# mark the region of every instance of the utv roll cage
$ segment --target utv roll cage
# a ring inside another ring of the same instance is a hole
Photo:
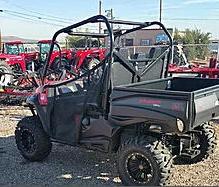
[[[47,62],[44,67],[42,80],[43,88],[52,88],[66,84],[79,79],[84,76],[88,75],[104,64],[105,68],[105,73],[104,77],[106,82],[105,82],[103,91],[102,95],[104,96],[104,104],[103,108],[105,115],[107,112],[107,106],[111,85],[110,79],[111,73],[111,67],[114,55],[121,60],[121,64],[130,72],[137,77],[137,81],[140,82],[141,76],[147,73],[147,68],[140,74],[125,60],[119,52],[114,50],[114,43],[115,39],[120,37],[126,34],[151,26],[156,25],[163,29],[163,30],[169,39],[169,44],[165,52],[160,55],[155,61],[151,62],[148,66],[153,65],[157,60],[161,59],[164,55],[168,54],[168,58],[165,70],[162,70],[164,73],[163,77],[166,77],[168,72],[168,64],[172,62],[172,48],[173,42],[172,38],[170,34],[163,24],[157,21],[149,22],[138,22],[118,20],[109,20],[104,16],[100,15],[96,15],[87,19],[59,30],[55,33],[51,41],[51,47],[48,55]],[[70,34],[68,35],[87,36],[101,38],[109,37],[109,45],[108,53],[102,63],[99,64],[90,70],[82,74],[70,79],[51,84],[44,85],[44,79],[46,75],[48,67],[49,67],[49,63],[57,37],[60,33]],[[74,32],[74,29],[84,25],[88,24],[91,23],[105,23],[106,28],[108,33],[92,33]],[[124,30],[120,30],[112,31],[110,24],[125,25],[133,26],[134,28]]]
[[[100,38],[109,37],[109,51],[107,57],[113,57],[113,52],[114,42],[117,37],[122,37],[120,36],[142,29],[151,26],[156,25],[160,26],[168,37],[169,41],[169,47],[172,48],[173,42],[172,38],[170,34],[163,24],[157,21],[149,22],[136,22],[132,21],[114,20],[110,20],[106,18],[107,17],[101,15],[97,15],[77,23],[61,29],[55,33],[51,41],[51,46],[47,60],[47,62],[45,65],[43,73],[43,77],[45,77],[46,73],[54,46],[56,40],[58,35],[62,33],[65,33],[70,35],[83,36],[87,36]],[[73,29],[80,27],[89,23],[101,23],[99,22],[105,23],[107,30],[108,33],[106,34],[93,33],[73,32]],[[125,30],[127,31],[118,30],[114,32],[113,32],[111,28],[110,23],[113,24],[125,25],[136,26],[136,27],[129,29]],[[173,58],[170,58],[170,63],[172,59]]]

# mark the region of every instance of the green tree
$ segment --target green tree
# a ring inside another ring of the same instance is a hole
[[[180,31],[176,28],[175,27],[174,37],[174,41],[181,42],[181,38],[182,40],[180,33]]]
[[[186,55],[189,60],[192,60],[196,58],[203,59],[207,56],[209,52],[208,47],[209,42],[210,44],[210,34],[212,33],[205,33],[198,29],[193,30],[187,29],[183,32],[181,32],[177,29],[175,29],[174,37],[174,41],[185,44],[192,44],[189,46],[184,47],[184,50]],[[202,45],[197,45],[200,44]],[[192,45],[193,44],[195,45]]]
[[[69,36],[68,38],[67,36],[68,46],[68,47],[73,48],[77,48],[90,47],[88,46],[92,47],[95,47],[102,46],[102,41],[98,41],[98,39],[92,39],[87,37],[79,36]]]
[[[68,47],[73,48],[80,48],[85,47],[86,42],[86,38],[85,37],[75,36],[68,36],[67,39],[68,43]]]

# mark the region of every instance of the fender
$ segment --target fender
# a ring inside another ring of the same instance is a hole
[[[26,103],[30,105],[29,107],[31,108],[31,107],[35,109],[36,109],[36,113],[38,114],[35,115],[38,115],[42,124],[44,130],[51,138],[52,134],[51,129],[50,118],[47,116],[51,116],[50,115],[53,109],[53,99],[52,101],[50,97],[49,100],[49,101],[48,105],[44,106],[40,106],[39,108],[38,94],[34,94],[36,95],[33,95],[27,98]]]

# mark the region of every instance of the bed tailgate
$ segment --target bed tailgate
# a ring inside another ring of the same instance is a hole
[[[199,90],[194,92],[194,111],[195,115],[194,124],[193,126],[196,126],[201,124],[202,123],[209,121],[214,118],[217,117],[219,117],[219,85],[217,85],[205,89]]]

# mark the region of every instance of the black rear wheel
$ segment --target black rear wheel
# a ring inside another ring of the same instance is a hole
[[[179,156],[175,159],[174,163],[179,164],[192,164],[197,163],[206,159],[212,154],[214,153],[216,146],[217,142],[216,141],[217,139],[216,134],[214,128],[210,123],[207,122],[194,129],[201,132],[200,133],[196,133],[193,135],[193,139],[191,143],[192,148],[197,152],[198,152],[198,154],[194,152],[194,155],[192,155],[192,158],[184,156]]]
[[[140,153],[134,153],[130,155],[129,155],[127,159],[126,160],[126,166],[125,166],[128,172],[132,178],[136,181],[138,181],[142,183],[150,181],[154,173],[153,167],[152,167],[151,163],[145,155]]]
[[[168,149],[160,142],[154,138],[150,137],[146,137],[142,136],[143,137],[138,137],[127,140],[121,147],[118,153],[118,169],[120,177],[122,181],[125,185],[130,185],[134,186],[138,185],[143,186],[153,186],[162,185],[166,184],[169,177],[171,167],[172,163],[172,158],[170,153]]]
[[[32,161],[40,161],[44,159],[48,156],[51,151],[52,145],[49,137],[45,132],[39,119],[37,116],[33,116],[29,117],[26,117],[21,120],[18,124],[15,131],[16,144],[20,152],[25,159]]]
[[[216,146],[217,142],[216,141],[217,139],[215,130],[213,126],[209,123],[204,123],[204,124],[197,128],[196,130],[202,131],[201,132],[201,134],[197,135],[198,145],[199,143],[198,149],[200,150],[200,154],[195,157],[192,161],[194,163],[202,161],[203,159],[207,159],[210,155],[214,153]]]

